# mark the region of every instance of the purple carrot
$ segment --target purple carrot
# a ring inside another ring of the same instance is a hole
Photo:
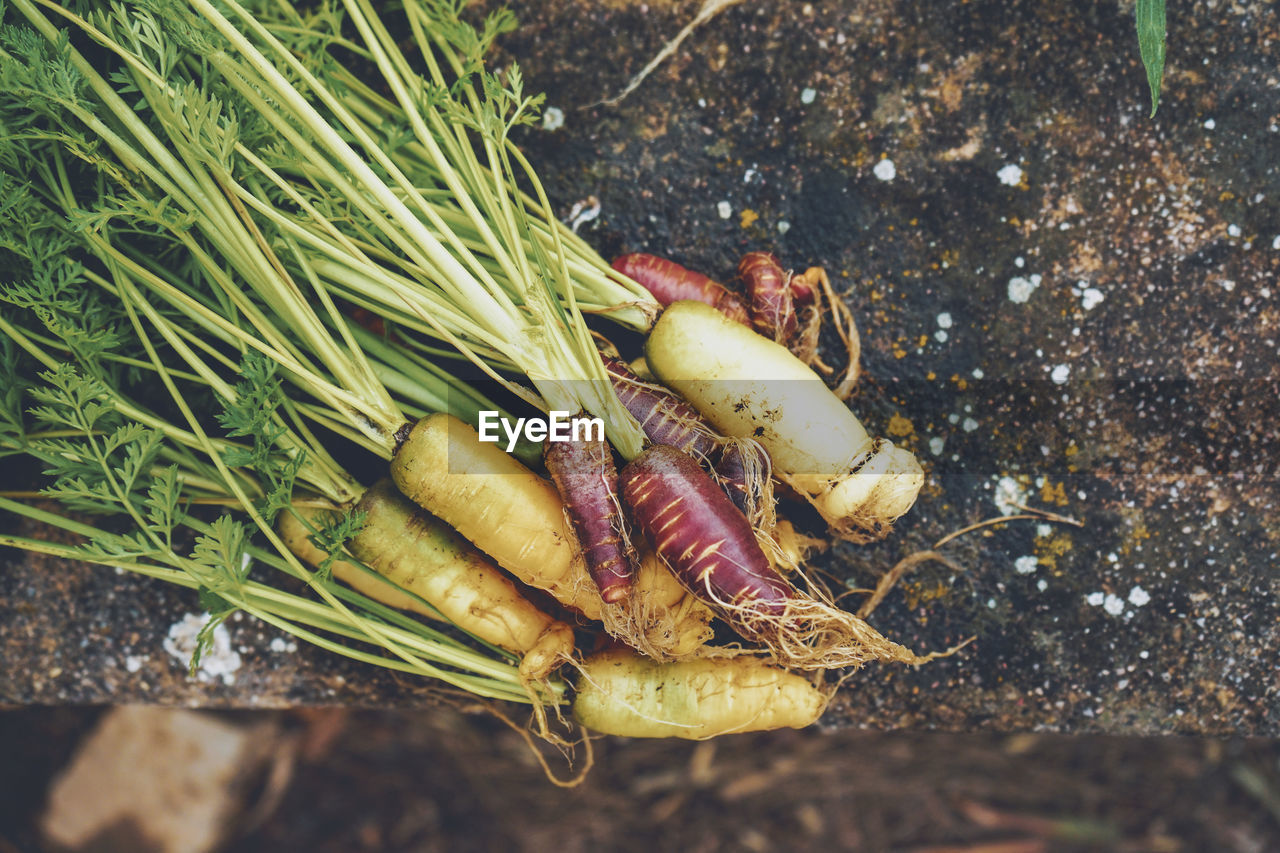
[[[749,515],[751,505],[750,486],[747,475],[746,462],[740,444],[732,443],[725,446],[716,465],[715,472],[723,489],[740,511],[745,515]]]
[[[757,333],[771,340],[786,342],[794,334],[798,326],[790,284],[787,274],[771,254],[764,252],[750,252],[743,257],[739,265],[738,271],[746,286],[750,315],[753,327]]]
[[[720,446],[720,440],[713,429],[694,408],[673,392],[641,379],[622,361],[606,356],[601,356],[616,394],[627,410],[636,418],[645,434],[654,443],[675,447],[699,459],[709,459]]]
[[[632,253],[620,256],[613,261],[612,267],[645,287],[659,303],[665,306],[679,300],[695,300],[711,305],[731,319],[744,325],[750,325],[750,318],[740,298],[719,283],[702,274],[689,270],[667,259],[645,253]]]
[[[741,633],[751,639],[758,637],[762,626],[772,618],[775,626],[795,594],[791,586],[771,567],[744,515],[691,457],[666,445],[654,445],[628,464],[619,476],[623,500],[654,551],[664,558],[682,583],[723,615]]]
[[[623,522],[617,495],[618,475],[608,443],[602,440],[547,441],[544,446],[544,461],[567,509],[590,573],[605,603],[617,603],[629,595],[635,570],[635,562],[622,534]]]

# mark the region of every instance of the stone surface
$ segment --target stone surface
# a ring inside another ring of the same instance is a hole
[[[852,404],[871,429],[913,449],[927,465],[930,485],[888,541],[873,547],[838,546],[815,563],[836,584],[865,589],[900,558],[1000,512],[1010,499],[1080,520],[1082,527],[1020,520],[964,534],[939,549],[959,570],[934,562],[916,568],[874,615],[883,632],[918,649],[941,649],[973,634],[978,640],[955,656],[915,670],[869,668],[851,678],[824,719],[832,726],[1280,735],[1280,576],[1277,572],[1277,353],[1280,330],[1280,22],[1271,3],[1202,4],[1170,10],[1169,69],[1160,113],[1152,120],[1132,29],[1132,3],[744,3],[710,21],[618,107],[587,106],[616,92],[692,15],[696,4],[550,2],[517,9],[524,26],[502,43],[565,119],[557,130],[529,133],[525,143],[562,215],[593,195],[602,212],[579,230],[604,253],[650,250],[727,280],[743,251],[770,248],[789,266],[825,265],[861,322],[866,380]],[[210,705],[414,705],[429,699],[421,687],[303,649],[272,651],[273,631],[244,620],[228,626],[242,662],[231,683],[191,681],[161,647],[171,625],[196,608],[195,597],[119,575],[11,558],[0,594],[0,645],[9,664],[0,675],[0,702],[146,701]]]
[[[202,853],[217,848],[226,832],[226,822],[239,806],[238,792],[266,759],[264,744],[269,735],[264,727],[237,726],[202,713],[134,706],[111,709],[82,742],[75,758],[51,785],[47,806],[41,821],[44,838],[56,849],[154,851],[158,853]]]

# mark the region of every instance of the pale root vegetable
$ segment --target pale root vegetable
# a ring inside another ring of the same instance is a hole
[[[385,583],[354,563],[340,559],[331,562],[333,576],[366,595],[389,606],[435,617],[425,601],[452,624],[483,640],[523,656],[519,672],[528,679],[541,679],[573,655],[574,635],[569,625],[549,617],[526,599],[500,570],[444,525],[406,501],[386,479],[367,490],[356,507],[365,514],[365,527],[347,546],[354,555],[392,584]],[[311,543],[308,528],[290,511],[281,514],[277,527],[287,546],[304,561],[318,566],[328,555]],[[322,523],[327,513],[321,509],[306,512],[312,524]]]
[[[611,635],[661,660],[690,653],[709,638],[711,613],[691,596],[662,564],[652,560],[642,561],[631,593],[621,604],[605,604],[590,575],[556,486],[526,468],[495,444],[481,442],[472,427],[449,415],[433,414],[417,422],[392,461],[392,477],[403,494],[446,522],[524,584],[550,592],[561,603],[601,623]]]
[[[726,318],[702,303],[684,301],[669,306],[656,323],[646,343],[646,360],[656,376],[688,401],[723,434],[756,438],[772,459],[774,475],[808,497],[835,532],[853,541],[872,541],[883,537],[896,519],[912,506],[925,478],[916,457],[886,440],[873,440],[847,406],[829,390],[817,374],[783,347]]]
[[[818,720],[827,705],[827,696],[804,678],[749,656],[699,658],[661,664],[620,649],[591,656],[581,666],[572,714],[583,726],[596,732],[631,737],[706,739],[727,734],[783,728],[803,728]]]

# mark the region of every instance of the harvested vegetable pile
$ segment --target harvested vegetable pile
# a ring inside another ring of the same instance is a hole
[[[2,395],[0,453],[37,458],[48,479],[38,495],[2,493],[0,508],[64,529],[81,544],[0,537],[0,543],[131,570],[197,589],[214,626],[238,609],[341,655],[438,680],[475,696],[532,704],[538,733],[553,738],[545,709],[573,699],[576,719],[595,732],[689,738],[814,722],[829,696],[826,673],[871,661],[924,662],[833,602],[802,570],[805,547],[835,537],[863,543],[882,538],[915,500],[924,476],[913,455],[869,434],[843,401],[856,379],[857,329],[820,269],[793,275],[768,253],[749,253],[740,269],[745,295],[654,256],[626,255],[611,266],[557,220],[535,172],[509,135],[534,119],[540,99],[524,93],[519,69],[484,70],[485,49],[514,22],[501,12],[472,27],[452,2],[410,2],[384,21],[366,0],[308,6],[141,0],[108,7],[5,0],[0,41],[0,224]],[[815,343],[823,317],[832,317],[849,350],[849,370],[829,389]],[[645,334],[644,352],[620,353],[607,343],[610,324]],[[819,517],[826,528],[799,533],[780,511]]]

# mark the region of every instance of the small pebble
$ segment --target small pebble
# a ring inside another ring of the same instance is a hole
[[[1029,277],[1018,276],[1009,280],[1007,290],[1009,299],[1016,303],[1026,303],[1034,292],[1040,285],[1042,278],[1039,274],[1034,274]]]
[[[729,201],[720,201],[717,205],[718,216],[722,219],[729,219],[732,214],[732,207]]]
[[[816,98],[816,90],[807,86],[806,88],[802,90],[800,98],[802,103],[806,105],[813,103]]]
[[[1018,166],[1014,164],[1007,164],[998,171],[997,176],[1002,184],[1010,186],[1016,186],[1021,183],[1024,175],[1023,170]]]
[[[878,162],[873,169],[874,176],[883,181],[891,181],[897,176],[896,168],[892,160],[886,158]]]

